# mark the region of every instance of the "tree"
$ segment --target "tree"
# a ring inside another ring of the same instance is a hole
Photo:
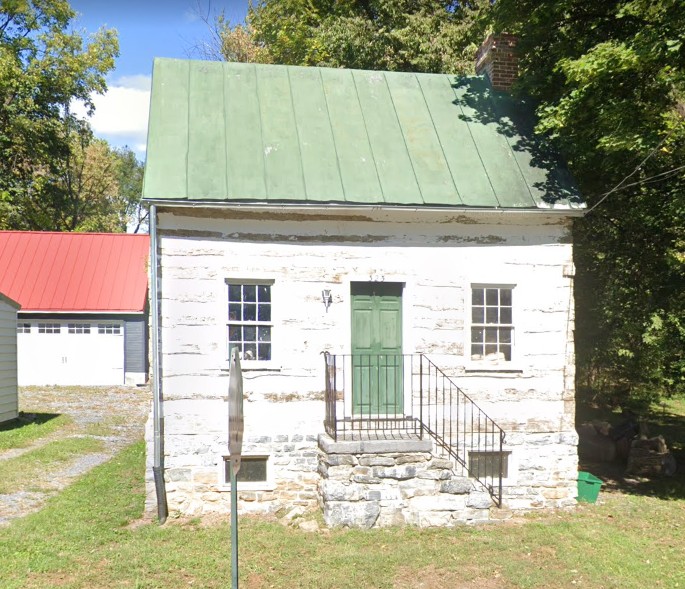
[[[138,232],[146,220],[146,212],[141,206],[140,200],[144,168],[130,149],[112,149],[106,141],[94,138],[87,127],[71,134],[69,157],[62,161],[62,165],[55,177],[52,193],[60,197],[59,205],[53,202],[44,207],[52,214],[51,219],[55,230],[61,231],[110,232],[126,232],[129,225],[134,232]]]
[[[91,94],[106,91],[105,74],[113,68],[118,49],[116,34],[113,30],[101,30],[87,41],[80,33],[68,30],[75,13],[66,0],[0,0],[0,228],[57,230],[72,229],[79,224],[73,220],[80,216],[68,210],[70,197],[67,171],[71,160],[80,157],[73,153],[90,133],[87,125],[72,115],[68,106],[75,100],[81,100],[92,110]]]
[[[562,150],[589,203],[590,213],[575,226],[577,326],[576,337],[579,384],[591,394],[618,405],[653,401],[662,395],[685,391],[685,134],[683,99],[685,92],[685,7],[682,0],[612,0],[590,3],[580,0],[497,0],[493,10],[495,28],[518,34],[521,72],[517,90],[537,99],[538,132],[548,135]]]
[[[284,64],[427,72],[468,72],[473,70],[473,55],[482,39],[485,22],[482,17],[489,7],[489,0],[456,1],[452,0],[262,0],[249,8],[246,25],[231,26],[227,21],[217,20],[216,37],[221,42],[215,43],[224,59],[240,61],[257,61]]]

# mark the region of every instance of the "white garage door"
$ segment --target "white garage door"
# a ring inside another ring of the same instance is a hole
[[[76,321],[24,320],[20,319],[18,323],[18,380],[20,386],[29,385],[120,385],[124,383],[124,328],[123,321]]]

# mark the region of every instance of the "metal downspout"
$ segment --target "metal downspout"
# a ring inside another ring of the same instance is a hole
[[[163,524],[167,520],[168,512],[164,476],[163,449],[163,437],[164,423],[161,394],[162,389],[161,384],[159,338],[159,306],[157,222],[157,210],[155,205],[151,205],[149,217],[150,221],[151,267],[151,295],[152,335],[153,393],[153,418],[154,440],[153,474],[157,500],[157,509],[159,522]]]

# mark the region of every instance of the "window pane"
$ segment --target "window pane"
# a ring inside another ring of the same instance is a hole
[[[496,328],[486,328],[485,331],[485,342],[488,343],[497,343],[498,338],[497,337],[498,329]]]
[[[471,351],[472,359],[482,359],[482,357],[484,350],[483,345],[479,344],[473,344],[471,347]]]
[[[259,343],[258,346],[258,360],[271,360],[271,344],[267,343]]]
[[[472,310],[472,322],[475,323],[484,323],[484,308],[482,307],[474,307]]]
[[[489,305],[497,305],[498,303],[498,293],[499,289],[492,289],[488,288],[490,289],[486,289],[486,304]]]
[[[499,333],[499,341],[502,343],[511,343],[512,339],[511,338],[512,329],[510,328],[500,328]]]
[[[238,342],[242,340],[241,333],[242,330],[240,326],[233,325],[229,325],[229,342]]]
[[[495,354],[497,354],[497,345],[495,344],[486,344],[485,347],[485,355],[487,356]]]
[[[511,324],[512,322],[512,309],[509,307],[504,307],[500,309],[500,323],[503,324]]]
[[[484,305],[484,288],[473,288],[472,291],[472,305]]]
[[[270,286],[266,285],[261,285],[257,287],[258,295],[258,302],[271,302],[270,290]]]
[[[256,310],[257,304],[247,304],[247,303],[243,305],[243,321],[256,321]]]
[[[258,329],[258,338],[260,342],[269,342],[271,339],[271,326],[260,326]]]
[[[241,462],[241,466],[236,479],[241,482],[267,482],[267,457],[247,457],[243,456]],[[225,481],[227,484],[230,480],[230,461],[225,458]]]
[[[507,288],[505,289],[500,289],[500,304],[503,306],[512,306],[512,289]]]
[[[238,302],[238,304],[229,304],[229,320],[234,321],[239,321],[242,319],[241,310],[241,306]]]
[[[511,361],[511,345],[509,344],[502,344],[501,343],[500,348],[501,353],[503,353],[505,360],[510,361]]]
[[[241,285],[229,285],[229,302],[241,302]]]
[[[243,300],[250,302],[256,302],[256,285],[243,285]]]
[[[256,348],[256,344],[252,343],[253,344],[249,344],[245,343],[243,350],[243,360],[253,360],[257,359]]]
[[[243,326],[243,338],[245,342],[256,342],[256,326]]]
[[[482,343],[483,341],[484,333],[484,329],[482,328],[472,328],[472,342],[477,343]]]
[[[271,304],[258,304],[258,321],[271,321]]]
[[[498,323],[498,307],[487,307],[486,310],[486,323],[490,324],[494,324]]]

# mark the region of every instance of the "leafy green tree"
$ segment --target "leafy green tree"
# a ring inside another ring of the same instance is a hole
[[[489,9],[489,0],[456,1],[452,0],[262,0],[249,8],[246,25],[231,26],[227,21],[219,22],[218,33],[222,56],[228,60],[269,62],[284,64],[427,72],[470,72],[473,68],[473,55],[483,37],[485,22],[482,15]]]
[[[79,33],[69,29],[75,14],[66,0],[0,0],[0,228],[59,230],[74,229],[74,215],[68,211],[70,196],[65,174],[73,157],[72,151],[89,133],[87,125],[72,115],[68,106],[75,100],[81,100],[92,110],[91,94],[106,91],[105,74],[113,68],[118,49],[116,34],[113,30],[101,30],[87,40]]]
[[[681,0],[607,0],[599,3],[580,0],[498,0],[493,8],[495,28],[518,34],[521,71],[517,90],[537,99],[538,131],[551,137],[561,148],[588,201],[590,213],[575,225],[577,278],[576,283],[577,319],[576,344],[580,388],[613,404],[623,405],[650,402],[667,393],[685,392],[685,131],[683,99],[685,92],[685,3]]]

